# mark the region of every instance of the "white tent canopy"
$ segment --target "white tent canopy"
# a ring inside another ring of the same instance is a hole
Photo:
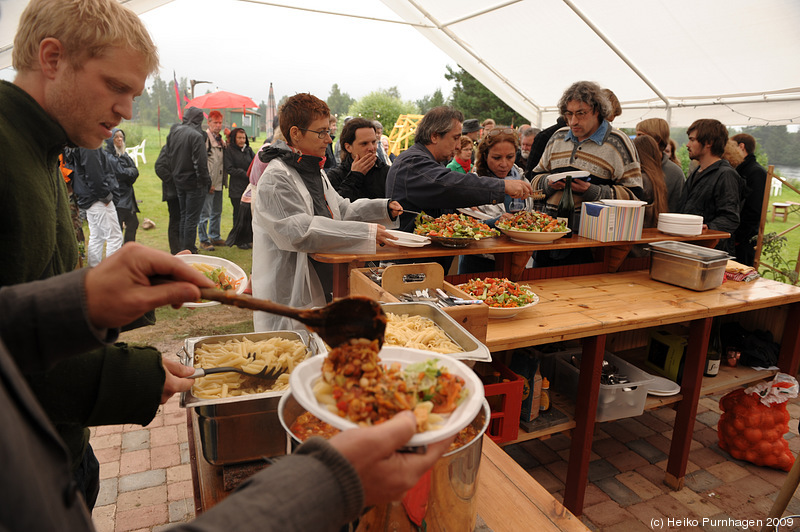
[[[631,127],[644,118],[663,117],[675,126],[685,126],[700,117],[715,118],[730,126],[800,123],[800,1],[794,0],[617,0],[479,0],[382,0],[405,24],[410,24],[534,125],[545,127],[555,122],[557,101],[565,88],[578,79],[593,80],[614,91],[623,105],[624,114],[615,121],[617,127]],[[12,0],[0,2],[0,69],[9,66],[11,45],[19,15],[27,1]],[[140,14],[171,0],[120,0]],[[414,57],[397,59],[398,72],[413,72]],[[320,2],[319,11],[336,12],[336,0]],[[279,7],[282,3],[257,0],[241,0]]]
[[[564,89],[577,79],[593,80],[617,94],[625,113],[614,122],[619,127],[631,127],[644,118],[661,117],[683,127],[698,117],[716,118],[728,125],[751,125],[800,123],[800,3],[796,0],[622,0],[482,0],[382,0],[388,6],[422,33],[519,113],[538,125],[553,124],[557,115],[556,104]]]

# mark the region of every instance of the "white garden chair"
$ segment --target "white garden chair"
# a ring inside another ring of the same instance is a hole
[[[145,150],[146,138],[139,145],[132,147],[126,148],[126,151],[132,159],[134,163],[138,169],[138,158],[141,157],[143,163],[147,163],[145,155]]]
[[[775,196],[780,195],[782,191],[782,182],[778,179],[773,177],[771,181],[771,184],[770,195]]]

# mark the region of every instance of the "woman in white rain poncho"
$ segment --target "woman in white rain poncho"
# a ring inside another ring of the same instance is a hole
[[[399,203],[383,199],[348,201],[336,192],[321,169],[326,146],[332,142],[328,128],[329,107],[323,101],[309,94],[297,94],[286,101],[279,111],[280,127],[288,142],[277,141],[258,155],[268,165],[258,182],[253,202],[253,257],[252,286],[253,296],[300,308],[322,307],[331,298],[333,266],[312,260],[309,254],[318,252],[355,253],[375,253],[377,244],[392,244],[392,239],[386,231],[386,226],[397,227],[396,217],[403,211]],[[256,332],[289,329],[305,330],[304,326],[293,320],[262,312],[254,312],[254,326]]]

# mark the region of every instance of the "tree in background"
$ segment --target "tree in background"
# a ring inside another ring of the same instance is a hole
[[[360,116],[369,119],[377,119],[384,125],[384,134],[388,134],[394,126],[397,119],[401,114],[416,114],[420,111],[415,103],[402,100],[396,87],[393,87],[387,90],[383,89],[371,92],[351,105],[346,113],[351,116]]]
[[[529,121],[517,113],[469,73],[461,68],[455,70],[448,65],[445,78],[455,83],[452,93],[450,104],[464,113],[465,119],[474,118],[481,121],[487,118],[493,118],[498,125],[512,125],[517,126]]]
[[[425,114],[431,109],[435,107],[445,105],[446,103],[440,88],[437,88],[432,95],[427,95],[420,99],[416,101],[420,114]]]
[[[340,90],[338,84],[334,83],[331,88],[329,96],[326,102],[330,109],[331,114],[337,116],[341,119],[348,111],[355,101],[349,94]]]

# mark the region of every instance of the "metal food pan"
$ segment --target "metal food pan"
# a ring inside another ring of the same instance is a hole
[[[301,341],[307,348],[312,356],[319,352],[314,338],[303,331],[279,331],[198,337],[185,339],[183,364],[194,368],[194,350],[203,345],[221,343],[232,340],[241,340],[246,338],[252,341],[261,341],[276,337]],[[278,391],[215,399],[203,399],[196,397],[189,390],[181,393],[180,402],[181,407],[203,408],[203,415],[212,415],[217,412],[224,415],[227,410],[225,405],[256,400],[275,398],[275,407],[283,391]],[[234,410],[237,414],[248,408],[259,408],[240,405]]]
[[[194,408],[197,415],[196,422],[204,458],[212,465],[223,465],[260,460],[264,457],[284,455],[286,451],[286,438],[278,417],[277,407],[286,390],[218,399],[198,399],[189,391],[181,393],[181,406]],[[273,332],[212,336],[186,339],[184,364],[193,366],[195,349],[203,345],[247,338],[256,341],[277,337],[301,341],[308,347],[311,354],[317,353],[315,337],[300,331],[277,331]]]
[[[722,284],[727,261],[727,254],[722,258],[711,260],[699,260],[684,256],[652,249],[651,253],[650,274],[652,279],[675,285],[692,290],[701,291],[712,289]]]
[[[711,248],[696,245],[679,241],[660,241],[649,244],[651,249],[663,252],[670,253],[692,259],[703,261],[712,261],[722,259],[727,259],[730,257],[726,252]]]
[[[450,316],[439,308],[429,303],[421,302],[400,302],[398,303],[382,303],[383,311],[398,314],[418,315],[430,319],[435,323],[456,343],[465,351],[461,353],[455,353],[444,356],[451,356],[459,360],[467,360],[488,362],[492,360],[490,350],[459,324]]]

